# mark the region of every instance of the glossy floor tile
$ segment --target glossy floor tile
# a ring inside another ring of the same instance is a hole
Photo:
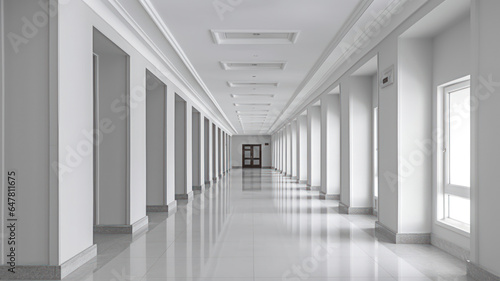
[[[69,276],[64,280],[98,280],[115,281],[138,280],[253,280],[257,281],[278,280],[395,281],[421,281],[470,280],[465,275],[465,264],[459,260],[430,245],[393,245],[375,238],[374,233],[375,217],[362,215],[350,216],[338,214],[338,201],[321,201],[318,192],[306,190],[304,185],[298,184],[272,170],[234,170],[189,203],[179,202],[178,212],[170,216],[159,213],[149,213],[150,222],[149,229],[133,237],[129,235],[95,235],[95,241],[98,246],[98,257]]]

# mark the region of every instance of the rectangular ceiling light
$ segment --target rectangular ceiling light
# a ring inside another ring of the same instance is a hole
[[[268,103],[234,103],[234,106],[240,107],[241,106],[269,106],[272,104]]]
[[[244,111],[238,110],[235,112],[238,114],[266,114],[270,111],[268,110],[258,109],[260,110],[242,110]]]
[[[223,69],[226,70],[283,70],[285,67],[286,63],[284,62],[220,62]]]
[[[296,42],[299,32],[297,31],[286,31],[282,30],[278,31],[262,30],[211,30],[212,35],[213,39],[216,44],[293,44]]]
[[[231,97],[236,98],[272,98],[275,96],[272,94],[231,94]]]
[[[228,81],[228,86],[234,88],[249,87],[253,88],[272,87],[278,87],[279,82],[234,82]]]

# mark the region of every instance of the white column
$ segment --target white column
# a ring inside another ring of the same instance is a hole
[[[500,211],[500,205],[498,201],[500,197],[498,162],[500,158],[500,127],[498,123],[500,112],[499,86],[500,76],[498,51],[500,47],[498,36],[491,36],[491,34],[498,34],[498,26],[500,26],[500,19],[497,14],[500,9],[500,2],[493,0],[474,0],[472,6],[472,13],[471,17],[473,37],[473,71],[471,81],[473,100],[480,101],[477,109],[472,111],[471,133],[472,137],[472,173],[471,200],[472,204],[471,221],[471,262],[468,266],[468,273],[478,280],[500,280],[500,269],[498,265],[500,254],[498,239],[500,232],[498,225],[498,215]],[[495,278],[487,276],[483,271],[487,271],[497,277]]]
[[[354,76],[349,78],[349,84],[343,83],[341,97],[342,107],[342,132],[347,132],[343,136],[342,151],[345,151],[341,158],[344,176],[341,185],[342,192],[339,211],[342,213],[373,214],[373,171],[372,167],[373,143],[372,130],[373,124],[372,120],[373,88],[372,76]]]
[[[203,192],[204,190],[204,181],[205,179],[204,174],[205,170],[204,163],[204,149],[205,147],[204,142],[205,138],[204,131],[204,116],[199,112],[193,109],[192,118],[192,182],[193,190]]]
[[[285,127],[286,129],[286,144],[287,142],[286,151],[286,165],[287,173],[286,175],[290,177],[292,176],[292,144],[291,139],[292,141],[291,129],[291,125],[290,123]]]
[[[303,183],[303,184],[307,183],[307,174],[308,152],[308,147],[307,143],[308,139],[307,124],[307,116],[302,115],[297,118],[297,167],[298,183]]]
[[[320,199],[339,199],[340,193],[340,102],[339,95],[335,94],[326,94],[321,99],[321,180]]]
[[[193,199],[192,186],[192,106],[177,95],[176,99],[175,112],[176,121],[175,122],[175,145],[176,149],[175,152],[176,172],[175,176],[176,188],[176,200],[187,200],[189,201]]]
[[[213,151],[212,146],[213,148],[212,127],[212,123],[209,119],[205,118],[204,122],[205,130],[205,144],[204,142],[205,150],[205,184],[207,185],[211,185],[212,183],[213,167]]]
[[[219,152],[219,147],[218,130],[217,126],[214,124],[212,124],[212,133],[213,145],[212,149],[213,153],[213,173],[212,178],[214,182],[217,182],[219,177],[219,156],[218,158]]]
[[[308,126],[308,139],[307,143],[308,147],[308,159],[307,163],[308,169],[307,176],[308,174],[307,184],[310,189],[319,189],[321,182],[321,110],[320,106],[312,106],[307,110]]]
[[[297,179],[298,177],[298,171],[297,164],[298,166],[297,157],[297,120],[295,120],[291,122],[291,128],[290,126],[291,132],[290,131],[291,137],[291,171],[292,169],[291,175],[293,179]]]
[[[218,134],[217,132],[218,142],[218,173],[219,171],[218,177],[221,178],[222,178],[223,174],[223,138],[222,136],[223,132],[221,128],[218,128]]]

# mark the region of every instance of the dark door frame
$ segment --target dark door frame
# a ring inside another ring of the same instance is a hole
[[[242,168],[262,168],[262,145],[260,144],[243,144],[242,147]],[[249,147],[248,146],[250,147],[251,158],[245,158],[245,147]],[[254,157],[254,147],[259,147],[259,153],[258,158]],[[247,159],[251,159],[251,164],[249,165],[245,165],[245,160],[249,160]],[[259,160],[259,164],[258,165],[254,165],[254,159],[258,159]]]

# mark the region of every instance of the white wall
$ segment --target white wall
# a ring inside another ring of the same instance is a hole
[[[500,22],[498,15],[500,8],[500,1],[492,0],[483,0],[481,1],[473,1],[472,27],[474,32],[473,43],[473,55],[475,59],[473,67],[474,71],[472,79],[472,92],[480,102],[477,111],[473,111],[473,134],[477,138],[473,138],[473,151],[472,156],[473,171],[472,176],[474,180],[472,188],[472,215],[473,219],[471,240],[472,250],[471,255],[472,262],[493,273],[500,277],[500,268],[498,264],[500,257],[500,244],[497,239],[500,235],[500,226],[498,222],[500,190],[498,186],[499,178],[498,161],[500,157],[500,127],[497,122],[500,118],[500,89],[498,81],[500,81],[500,57],[498,53],[500,49],[500,41],[498,36],[491,36],[498,33]]]
[[[433,123],[435,132],[438,124],[437,113],[442,107],[442,102],[437,100],[438,96],[437,90],[439,86],[471,74],[472,70],[471,59],[471,48],[470,39],[471,37],[470,16],[460,19],[441,32],[433,38],[433,94],[434,98],[433,103]],[[470,249],[470,240],[467,236],[448,229],[437,223],[437,214],[438,210],[433,211],[433,218],[432,233],[438,237],[449,241],[465,249]],[[441,154],[435,153],[433,163],[433,203],[434,209],[437,204],[437,195],[438,185],[442,182],[437,178],[442,178],[437,171],[441,168],[443,163],[438,158]],[[436,151],[439,151],[436,146]]]
[[[264,168],[271,167],[271,155],[272,151],[271,146],[271,136],[263,135],[234,135],[231,139],[231,155],[232,167],[242,167],[242,144],[262,144],[262,167]],[[268,142],[268,146],[264,145]]]

